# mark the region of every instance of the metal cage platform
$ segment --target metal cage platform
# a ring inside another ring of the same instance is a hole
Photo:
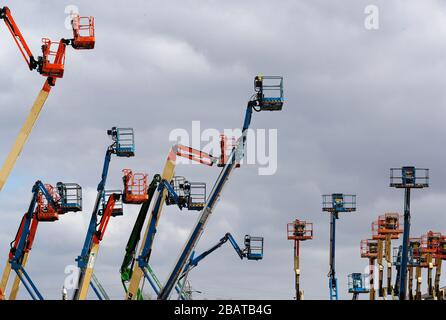
[[[292,222],[287,224],[287,236],[288,240],[297,240],[302,241],[309,240],[313,239],[313,223],[311,223],[304,221],[298,220],[296,220]]]
[[[188,209],[194,211],[201,211],[204,207],[206,203],[207,192],[206,189],[206,183],[200,182],[190,182],[190,194],[188,204]]]
[[[166,205],[178,205],[182,208],[186,208],[192,211],[198,211],[203,209],[205,205],[206,201],[206,183],[198,182],[189,182],[185,177],[181,176],[175,176],[170,183],[172,187],[178,198],[179,203],[176,203],[174,196],[170,194],[166,198]]]
[[[123,169],[123,182],[124,186],[123,197],[123,202],[127,204],[141,204],[148,200],[148,174],[142,173],[133,173],[133,171],[129,169]]]
[[[377,230],[378,234],[388,234],[397,235],[403,233],[403,230],[401,225],[400,224],[400,219],[402,216],[398,213],[387,213],[378,217]]]
[[[361,258],[367,258],[371,259],[379,257],[378,256],[378,244],[377,240],[373,239],[363,239],[365,240],[361,240],[360,246],[360,250]]]
[[[326,212],[352,212],[356,211],[356,195],[341,194],[337,194],[325,195],[321,196],[323,197],[322,209]]]
[[[368,283],[370,282],[368,281],[369,275],[365,274],[357,273],[353,273],[348,275],[348,289],[349,293],[353,293],[357,294],[362,293],[366,293],[370,292],[370,289]]]
[[[257,94],[257,100],[259,100],[260,110],[265,111],[281,111],[284,103],[283,84],[283,77],[279,76],[256,76],[254,83],[255,90]]]
[[[135,154],[135,149],[134,132],[133,128],[118,128],[114,127],[110,130],[108,130],[108,135],[112,137],[113,141],[115,142],[112,148],[114,153],[119,157],[133,157]]]
[[[94,49],[95,45],[95,28],[94,17],[90,17],[80,16],[76,13],[73,17],[72,21],[73,35],[74,37],[72,45],[74,49],[81,50],[85,50]]]
[[[66,183],[58,182],[57,185],[57,189],[60,196],[60,205],[63,212],[77,212],[82,211],[82,188],[79,184],[73,183]]]
[[[442,235],[441,239],[439,241],[438,250],[434,257],[438,259],[445,260],[446,260],[446,236]]]
[[[124,214],[122,197],[122,193],[121,190],[107,190],[102,193],[102,204],[101,208],[98,213],[99,217],[103,215],[107,205],[109,197],[114,194],[118,195],[119,196],[116,200],[111,215],[112,217],[123,216]]]
[[[246,256],[248,260],[259,260],[263,259],[264,242],[264,238],[262,237],[258,237],[254,236],[246,235],[244,241],[245,246]]]
[[[372,235],[372,239],[377,240],[385,240],[389,235],[391,240],[394,240],[399,239],[401,232],[399,232],[399,229],[394,230],[394,232],[385,232],[386,228],[384,230],[386,222],[384,218],[384,216],[380,216],[376,221],[372,222],[371,227]]]
[[[390,187],[401,188],[417,188],[417,189],[429,187],[429,169],[416,168],[412,166],[406,166],[401,168],[394,168],[390,169]]]
[[[41,74],[48,77],[61,78],[63,77],[64,73],[65,58],[66,44],[61,41],[59,42],[54,42],[47,38],[42,38],[42,52],[43,56],[40,58],[38,70]]]
[[[433,254],[437,253],[440,245],[440,242],[442,238],[442,233],[438,232],[429,231],[421,237],[421,248],[420,246],[421,253],[426,253]]]

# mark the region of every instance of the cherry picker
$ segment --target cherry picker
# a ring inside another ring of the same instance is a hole
[[[349,275],[348,276],[348,287],[349,293],[353,293],[353,297],[352,300],[358,300],[359,294],[365,293],[369,293],[370,291],[366,284],[367,282],[367,275],[365,274],[357,273],[353,273]]]
[[[297,220],[287,225],[287,234],[288,240],[292,240],[294,243],[294,266],[295,280],[296,300],[303,300],[304,292],[300,290],[300,241],[304,241],[313,239],[313,224],[305,221]]]
[[[198,266],[199,263],[208,256],[229,241],[232,246],[241,260],[245,258],[248,260],[252,260],[256,261],[264,259],[263,258],[264,238],[255,236],[245,235],[244,242],[245,247],[242,250],[234,238],[230,233],[226,233],[224,237],[221,238],[217,244],[195,257],[195,252],[192,252],[189,261],[180,277],[178,282],[183,281],[181,287],[181,291],[180,298],[183,293],[187,278],[191,270]]]
[[[408,252],[410,232],[410,221],[411,217],[410,210],[410,197],[411,189],[421,189],[429,186],[429,169],[421,169],[410,166],[406,166],[401,168],[394,168],[390,169],[390,187],[392,187],[405,190],[404,199],[404,225],[401,263],[400,268],[400,282],[395,293],[399,295],[400,300],[406,300],[407,278],[407,270]]]
[[[335,260],[335,250],[336,228],[336,220],[339,219],[339,213],[343,213],[352,212],[356,211],[356,195],[348,195],[337,193],[329,195],[323,195],[323,206],[322,211],[330,213],[330,253],[329,260],[330,270],[328,274],[329,280],[329,290],[330,300],[338,300],[338,282],[336,277]]]
[[[159,300],[167,300],[183,272],[186,265],[199,240],[210,217],[215,208],[224,187],[228,181],[233,171],[240,162],[243,157],[246,143],[248,130],[250,126],[253,112],[270,111],[281,111],[284,103],[283,90],[283,78],[276,76],[256,76],[254,82],[255,93],[252,98],[248,103],[242,131],[242,136],[238,141],[228,158],[228,162],[224,166],[214,186],[204,207],[201,212],[197,221],[181,253],[179,258],[170,274],[166,283],[158,296]]]
[[[372,239],[364,239],[366,240],[361,240],[360,247],[361,254],[361,258],[369,258],[369,276],[368,274],[369,282],[369,300],[375,300],[374,276],[375,262],[379,255],[378,251],[383,249],[378,244],[378,240]]]
[[[23,217],[14,240],[11,244],[8,261],[2,276],[0,287],[0,300],[6,299],[6,291],[12,269],[16,274],[9,296],[9,300],[15,300],[19,290],[20,283],[24,283],[23,284],[33,300],[43,300],[43,296],[32,281],[30,276],[25,269],[33,244],[39,223],[42,222],[53,222],[58,220],[60,215],[70,212],[77,212],[82,210],[82,190],[79,185],[71,183],[58,183],[56,188],[50,185],[44,185],[41,181],[37,181],[32,190],[33,196],[30,204],[28,210]]]
[[[378,256],[377,258],[379,270],[379,296],[384,298],[388,295],[394,296],[394,292],[391,281],[392,281],[392,252],[391,241],[399,238],[400,234],[404,231],[400,227],[399,220],[401,216],[397,213],[387,213],[378,217],[378,220],[372,223],[372,238],[378,241]],[[386,259],[387,269],[387,288],[384,288],[383,283],[383,277],[384,269],[383,260]]]
[[[42,38],[42,55],[38,57],[34,56],[12,15],[11,11],[7,6],[0,9],[0,20],[4,21],[28,67],[31,71],[35,70],[47,79],[46,80],[23,126],[0,171],[0,191],[2,190],[34,126],[48,97],[52,87],[56,85],[56,80],[63,77],[65,68],[65,58],[66,46],[71,45],[75,50],[93,49],[95,44],[94,21],[94,17],[81,17],[78,15],[73,15],[72,23],[73,31],[73,39],[62,39],[58,42],[54,42],[47,38]]]
[[[439,280],[439,276],[441,275],[441,265],[438,269],[438,263],[442,259],[436,259],[439,252],[440,243],[442,236],[440,232],[429,231],[421,237],[421,254],[424,254],[426,259],[422,263],[422,267],[426,267],[428,276],[427,278],[428,282],[428,294],[434,298],[436,293],[434,287],[432,275],[433,268],[436,267],[437,269],[437,274],[436,281]],[[440,274],[438,274],[439,269],[440,270]]]
[[[445,300],[446,298],[445,294],[445,290],[440,288],[440,280],[442,269],[442,261],[446,259],[446,236],[444,235],[443,234],[439,240],[437,251],[434,255],[434,257],[436,261],[436,265],[435,282],[433,292],[434,297],[435,297],[440,300]]]
[[[121,191],[106,191],[105,189],[111,158],[113,154],[119,157],[133,157],[135,153],[134,132],[132,128],[120,128],[114,127],[107,132],[113,142],[107,149],[105,156],[102,172],[102,176],[97,188],[97,195],[83,247],[81,253],[76,259],[79,269],[79,273],[78,286],[75,291],[73,298],[75,300],[86,300],[90,284],[100,300],[102,297],[98,294],[99,292],[92,281],[93,272],[100,245],[111,217],[123,216],[122,197]]]

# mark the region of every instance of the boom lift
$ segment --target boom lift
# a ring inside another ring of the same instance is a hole
[[[348,195],[337,193],[329,195],[323,195],[323,206],[322,211],[330,213],[330,255],[329,260],[330,270],[328,274],[329,280],[329,288],[330,300],[338,300],[338,282],[336,277],[335,260],[335,250],[336,228],[336,220],[339,219],[339,213],[353,212],[356,211],[356,195]]]
[[[428,294],[431,296],[435,296],[432,275],[432,271],[434,267],[438,267],[437,263],[438,261],[437,259],[433,260],[434,257],[438,252],[440,241],[442,237],[441,233],[437,232],[430,231],[421,236],[421,254],[426,256],[426,260],[424,264],[423,262],[421,266],[427,268],[428,278]]]
[[[35,70],[43,76],[47,78],[19,134],[6,159],[0,172],[0,191],[2,190],[31,132],[48,97],[52,87],[56,85],[56,80],[63,77],[64,71],[66,46],[70,45],[75,49],[93,49],[95,41],[94,30],[94,17],[81,17],[78,15],[73,15],[73,39],[62,39],[58,42],[54,42],[47,38],[42,38],[42,55],[36,58],[32,53],[13,17],[11,11],[7,6],[0,9],[0,19],[4,21],[29,69]],[[88,35],[84,32],[88,24]]]
[[[140,239],[144,222],[148,213],[151,201],[158,186],[161,181],[161,175],[155,175],[147,189],[147,199],[142,204],[139,213],[126,246],[126,254],[123,260],[120,270],[122,283],[126,293],[128,292],[127,285],[132,276],[135,261],[136,249]],[[143,195],[137,192],[137,197],[134,197],[134,194],[129,195],[127,191],[135,189],[131,186],[136,183],[129,174],[132,172],[129,170],[125,170],[123,179],[124,185],[124,203],[139,203],[141,198]],[[142,295],[139,289],[137,299],[142,300]],[[148,274],[152,274],[150,266],[148,264]],[[156,282],[151,279],[148,282],[155,285]],[[136,189],[139,191],[146,188],[139,188]],[[147,175],[143,174],[139,177]],[[132,198],[135,202],[131,202]],[[140,180],[137,183],[139,186]]]
[[[296,300],[303,300],[304,292],[300,290],[300,241],[313,240],[313,224],[305,221],[297,220],[297,219],[287,225],[287,236],[288,240],[292,240],[294,243],[294,264],[295,280]]]
[[[358,298],[359,294],[364,293],[369,293],[370,291],[366,284],[368,282],[366,281],[367,275],[365,274],[357,273],[353,273],[349,275],[348,276],[348,287],[349,293],[353,293],[353,297],[352,300],[358,300]]]
[[[405,189],[404,206],[404,228],[403,235],[402,254],[400,270],[400,283],[398,287],[399,291],[398,292],[400,300],[406,300],[407,279],[407,270],[408,252],[410,232],[410,193],[411,189],[421,189],[429,186],[429,169],[421,169],[410,166],[406,166],[401,168],[394,168],[390,169],[390,187]]]
[[[8,261],[3,274],[0,286],[0,300],[6,299],[6,291],[12,269],[16,274],[10,293],[9,300],[15,300],[19,290],[20,283],[23,283],[30,296],[35,300],[43,300],[43,297],[31,279],[25,268],[28,261],[30,252],[32,248],[39,222],[53,222],[58,220],[60,215],[70,212],[77,212],[82,210],[82,190],[80,186],[76,184],[59,182],[56,189],[50,185],[44,185],[41,181],[37,181],[32,190],[33,196],[27,212],[25,214],[22,219],[17,233],[14,240],[11,244]]]
[[[404,231],[400,227],[399,219],[400,215],[397,213],[386,213],[385,215],[379,216],[377,221],[372,224],[372,238],[378,241],[378,255],[379,277],[379,297],[385,297],[388,295],[393,295],[394,293],[391,281],[392,281],[392,251],[391,241],[395,239],[399,239],[399,235]],[[387,288],[383,288],[383,258],[385,258],[387,265]]]
[[[137,299],[142,299],[140,287],[143,278],[147,279],[149,283],[153,282],[149,270],[149,261],[158,223],[161,216],[163,205],[177,205],[181,211],[184,207],[188,210],[201,210],[204,205],[206,197],[206,190],[202,183],[196,184],[187,182],[184,177],[175,177],[176,160],[177,156],[187,158],[191,160],[208,166],[212,166],[218,162],[218,158],[195,149],[178,144],[173,146],[169,152],[163,171],[162,175],[156,175],[148,189],[148,198],[142,205],[136,222],[127,245],[126,252],[123,263],[121,267],[121,276],[126,294],[126,299],[130,300]],[[140,253],[136,254],[136,248],[140,240],[143,224],[150,209],[150,216],[139,252]],[[124,188],[127,189],[126,182],[130,180],[124,179]],[[197,189],[200,190],[200,194],[195,193]],[[198,188],[192,188],[193,185]]]
[[[206,258],[208,256],[229,241],[241,260],[245,258],[248,260],[252,260],[256,261],[264,259],[263,258],[264,237],[256,237],[248,235],[245,235],[244,242],[245,247],[242,250],[236,241],[230,233],[226,233],[225,236],[220,239],[218,243],[209,249],[205,251],[201,254],[195,257],[195,252],[192,252],[189,261],[184,270],[182,274],[179,278],[179,281],[183,280],[182,288],[181,293],[185,292],[184,291],[184,286],[187,280],[188,275],[191,270],[198,266],[199,262]]]
[[[440,288],[440,280],[442,269],[442,261],[446,259],[446,236],[442,235],[439,241],[439,243],[437,251],[434,255],[436,265],[435,282],[434,289],[433,293],[435,297],[440,300],[444,300],[446,299],[445,295],[445,291]]]
[[[223,189],[230,177],[233,171],[242,160],[245,148],[248,130],[250,126],[253,111],[259,112],[264,111],[278,111],[282,110],[284,101],[283,92],[283,78],[276,76],[256,76],[254,82],[255,93],[252,98],[248,103],[242,131],[242,136],[237,143],[237,145],[232,151],[225,166],[223,168],[197,221],[181,253],[179,258],[170,274],[166,283],[158,296],[159,300],[167,300],[184,269],[201,236],[208,221],[221,195]]]
[[[98,253],[100,245],[111,217],[123,215],[120,191],[114,192],[106,192],[105,189],[112,154],[118,157],[133,157],[135,153],[134,132],[132,128],[120,128],[114,127],[106,133],[112,138],[113,142],[107,149],[105,156],[102,173],[101,180],[97,188],[97,196],[84,243],[81,254],[76,259],[80,270],[79,275],[78,286],[74,294],[73,300],[84,300],[87,298],[89,286],[92,285],[96,294],[98,292],[91,280],[95,263]],[[98,216],[102,217],[98,223]]]
[[[361,258],[369,258],[369,294],[370,300],[375,300],[374,277],[375,260],[378,258],[379,252],[378,254],[379,248],[379,241],[374,239],[366,239],[361,241],[360,247],[361,253]]]

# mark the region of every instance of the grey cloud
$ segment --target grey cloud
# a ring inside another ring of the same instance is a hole
[[[28,269],[46,297],[58,299],[64,277],[63,270],[80,252],[107,144],[106,129],[115,125],[132,126],[136,129],[137,157],[133,159],[113,159],[108,186],[120,187],[120,170],[127,167],[150,172],[150,176],[160,171],[171,144],[168,140],[169,131],[176,128],[190,129],[192,120],[201,120],[202,128],[233,128],[241,126],[246,102],[252,92],[252,78],[259,73],[284,75],[287,102],[282,113],[254,114],[253,128],[279,128],[279,159],[277,175],[259,178],[256,166],[243,166],[232,178],[197,250],[207,249],[226,232],[230,232],[239,240],[247,233],[265,236],[265,260],[257,263],[239,261],[228,245],[202,263],[191,275],[193,286],[204,293],[196,298],[222,298],[289,299],[293,297],[292,243],[286,240],[285,224],[297,217],[315,222],[315,239],[302,244],[302,286],[308,299],[328,299],[328,216],[321,212],[321,194],[339,191],[358,194],[358,213],[342,216],[338,223],[337,266],[341,297],[347,299],[347,274],[363,270],[367,262],[359,257],[359,241],[369,236],[371,221],[386,211],[402,210],[402,192],[388,188],[389,168],[408,164],[431,168],[432,187],[415,193],[413,199],[413,234],[420,234],[430,228],[446,232],[446,224],[442,218],[446,175],[443,163],[444,109],[445,94],[443,89],[446,7],[441,1],[373,1],[380,8],[381,28],[374,32],[363,28],[365,1],[344,1],[343,5],[328,0],[288,1],[132,1],[132,5],[108,1],[75,1],[82,13],[96,16],[98,44],[93,52],[67,52],[66,77],[58,82],[5,190],[0,195],[0,245],[5,255],[29,200],[31,186],[37,178],[53,184],[60,180],[80,182],[87,193],[84,213],[63,217],[59,223],[41,227]],[[44,79],[27,71],[6,29],[0,25],[0,37],[4,39],[0,53],[0,153],[5,155]],[[65,1],[9,1],[10,6],[32,47],[37,53],[42,35],[56,39],[71,35],[63,26]],[[129,232],[138,208],[127,208],[127,216],[111,221],[112,230],[105,238],[96,267],[97,273],[112,297],[117,299],[123,296],[118,270]],[[170,208],[164,212],[154,250],[153,266],[163,281],[181,249],[185,230],[195,222],[196,213],[178,213]],[[218,173],[216,169],[182,166],[176,172],[194,180],[212,182]],[[21,298],[29,298],[22,287]]]

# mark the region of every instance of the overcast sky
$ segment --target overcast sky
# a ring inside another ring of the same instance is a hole
[[[194,298],[267,299],[292,299],[294,295],[293,252],[292,242],[286,239],[286,224],[297,218],[314,222],[315,238],[301,245],[301,283],[306,299],[328,299],[329,216],[321,212],[321,195],[336,192],[358,194],[358,212],[342,215],[338,222],[337,263],[340,298],[350,299],[347,289],[347,273],[363,272],[368,262],[359,256],[359,241],[370,236],[370,224],[380,213],[402,211],[403,192],[389,188],[389,168],[410,165],[432,169],[430,189],[413,191],[412,206],[412,235],[417,236],[431,229],[446,232],[446,223],[442,211],[446,202],[445,102],[444,77],[446,73],[446,4],[441,1],[316,0],[176,1],[76,1],[6,1],[34,53],[38,55],[42,36],[56,40],[72,35],[64,26],[66,5],[77,5],[83,15],[95,15],[97,44],[94,51],[67,50],[65,77],[57,83],[5,188],[0,194],[0,247],[6,260],[9,247],[30,199],[32,186],[37,179],[54,185],[59,181],[80,183],[84,192],[84,212],[64,216],[57,222],[40,225],[27,270],[46,298],[59,299],[66,266],[72,264],[81,251],[101,172],[104,154],[109,143],[105,131],[113,126],[130,126],[135,129],[137,154],[133,159],[112,158],[107,189],[121,188],[121,170],[127,168],[147,172],[152,176],[161,171],[170,146],[169,133],[176,128],[191,130],[192,121],[201,121],[201,128],[229,129],[241,127],[247,101],[253,92],[253,77],[258,74],[284,75],[286,103],[282,112],[254,114],[252,128],[278,130],[278,170],[274,176],[258,176],[258,165],[245,165],[233,175],[198,246],[198,251],[207,249],[229,231],[242,243],[245,234],[265,236],[265,255],[262,261],[241,261],[228,244],[206,259],[189,275],[193,288],[202,292]],[[0,153],[4,159],[45,79],[39,75],[29,72],[5,26],[1,24],[0,77]],[[95,272],[113,300],[125,297],[118,272],[128,237],[139,210],[138,206],[125,206],[125,216],[112,220],[103,241]],[[168,208],[163,212],[150,263],[162,281],[166,279],[198,214]],[[201,166],[178,166],[177,174],[212,185],[220,170]],[[370,4],[378,6],[380,15],[379,30],[366,30],[364,8]],[[23,287],[19,298],[30,299]]]

